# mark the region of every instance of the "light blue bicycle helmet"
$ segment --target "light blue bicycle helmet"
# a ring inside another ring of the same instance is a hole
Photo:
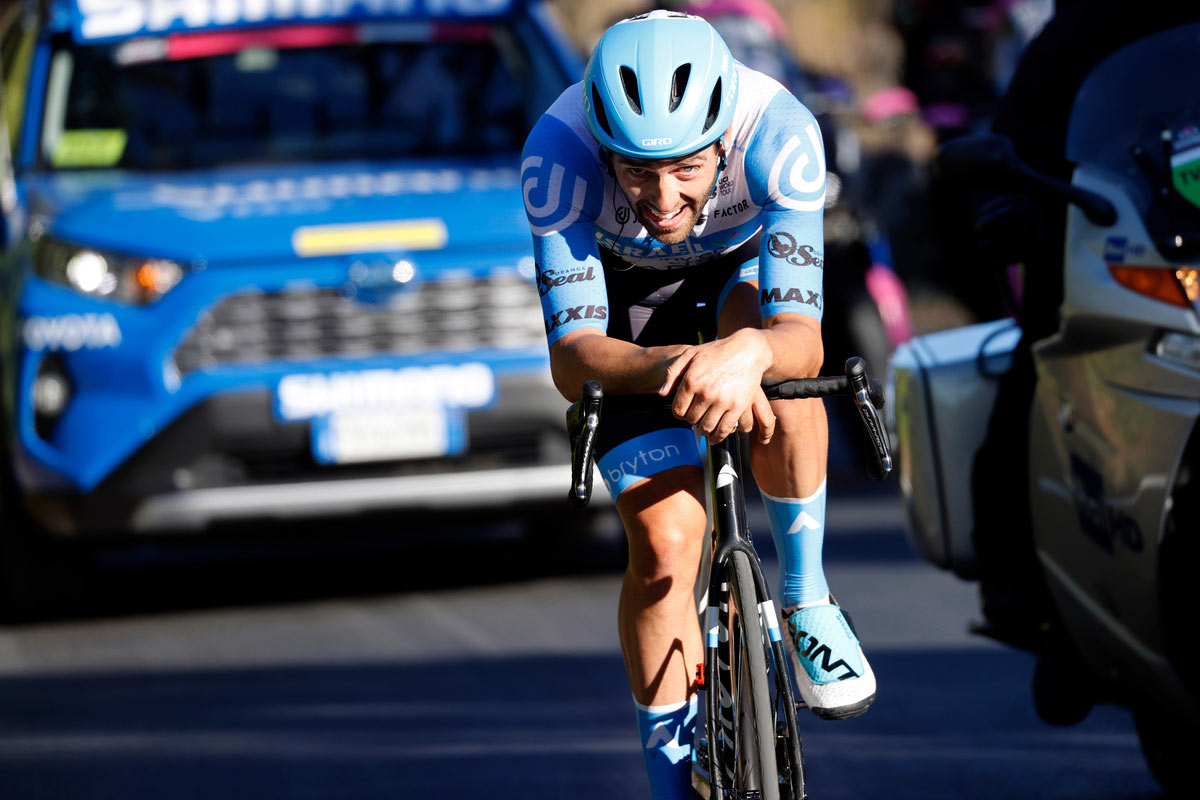
[[[605,32],[590,57],[583,82],[585,115],[592,134],[607,150],[635,159],[663,159],[688,155],[710,145],[723,135],[733,118],[737,93],[737,75],[730,50],[715,29],[705,19],[677,12],[658,10],[617,23]]]

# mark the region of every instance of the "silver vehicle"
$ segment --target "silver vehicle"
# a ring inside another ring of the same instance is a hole
[[[1031,544],[1052,606],[1033,681],[1034,703],[1045,720],[1061,725],[1082,720],[1094,702],[1115,702],[1132,710],[1150,770],[1172,795],[1196,796],[1198,780],[1189,763],[1200,742],[1200,663],[1193,641],[1199,607],[1193,574],[1200,540],[1200,432],[1200,182],[1200,61],[1200,24],[1155,33],[1116,52],[1092,70],[1076,95],[1067,136],[1067,158],[1076,165],[1071,184],[1061,184],[1021,163],[1003,137],[975,137],[943,151],[942,164],[971,181],[1009,180],[1069,202],[1064,248],[1064,299],[1058,332],[1031,344],[1037,383],[1028,423],[1028,505],[1032,516]],[[902,486],[912,542],[928,561],[966,578],[977,575],[983,552],[971,535],[975,524],[970,478],[974,454],[983,439],[996,384],[1020,331],[1008,320],[920,337],[895,353],[889,376]]]

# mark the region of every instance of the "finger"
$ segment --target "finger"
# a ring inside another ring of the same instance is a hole
[[[723,416],[716,433],[718,442],[733,434],[737,433],[740,423],[740,419],[736,412],[730,411]]]
[[[664,382],[658,391],[660,396],[666,396],[676,389],[676,385],[679,381],[681,377],[686,371],[695,352],[690,350],[673,359],[667,366]]]
[[[758,440],[765,445],[773,439],[776,423],[776,417],[764,393],[760,390],[753,399],[751,405],[751,410],[757,422]]]
[[[703,415],[705,408],[700,401],[684,383],[680,383],[676,390],[672,406],[672,412],[676,417],[694,425]]]
[[[711,402],[705,399],[703,393],[698,393],[696,384],[691,375],[685,375],[677,384],[672,409],[676,417],[696,426],[711,406]]]
[[[726,420],[730,415],[726,410],[719,407],[710,407],[700,419],[695,423],[698,431],[715,442],[720,441],[731,432],[736,429],[737,421],[736,416]]]

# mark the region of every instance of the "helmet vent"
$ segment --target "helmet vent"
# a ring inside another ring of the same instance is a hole
[[[598,124],[601,128],[610,138],[614,136],[608,121],[598,89],[594,81],[592,84],[592,107]]]
[[[722,93],[722,80],[718,78],[711,97],[708,112],[703,127],[703,131],[707,131],[716,121],[720,112]]]
[[[619,71],[626,98],[636,114],[642,115],[642,110],[639,94],[639,90],[637,78],[633,70],[626,66],[622,66]]]
[[[676,69],[673,76],[671,86],[671,92],[668,111],[673,113],[678,107],[686,90],[691,69],[691,64],[684,64]]]

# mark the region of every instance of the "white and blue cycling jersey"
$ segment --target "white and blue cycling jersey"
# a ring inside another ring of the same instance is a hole
[[[776,80],[738,63],[739,94],[727,147],[727,163],[690,237],[677,244],[663,244],[654,239],[638,221],[629,202],[602,162],[600,148],[586,124],[581,83],[566,90],[541,118],[527,139],[522,158],[521,179],[527,216],[531,228],[548,343],[552,344],[570,331],[588,327],[606,331],[610,312],[600,258],[601,248],[639,268],[683,271],[732,252],[761,232],[759,253],[746,253],[746,262],[758,261],[760,307],[764,318],[781,313],[797,313],[822,318],[823,220],[826,171],[821,134],[813,114]]]

